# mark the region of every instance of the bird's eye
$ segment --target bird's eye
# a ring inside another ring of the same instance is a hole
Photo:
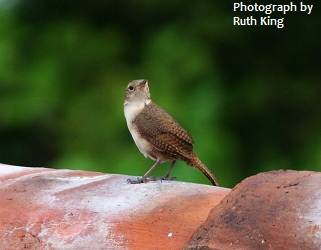
[[[131,84],[130,87],[129,85],[127,89],[130,91],[133,91],[134,89],[134,88]]]

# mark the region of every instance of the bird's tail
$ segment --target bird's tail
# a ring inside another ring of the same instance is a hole
[[[195,167],[201,171],[211,182],[214,186],[219,186],[219,184],[216,178],[212,172],[200,161],[196,154],[193,153],[191,160],[188,164],[191,166]]]

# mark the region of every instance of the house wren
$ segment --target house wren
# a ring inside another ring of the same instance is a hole
[[[124,107],[125,118],[126,118],[128,128],[138,148],[145,157],[147,156],[156,161],[156,162],[146,173],[143,177],[136,180],[129,180],[130,183],[140,183],[152,180],[148,178],[151,173],[160,163],[164,162],[171,161],[171,165],[167,173],[162,179],[171,179],[169,176],[174,165],[177,160],[181,160],[185,162],[189,165],[197,168],[210,180],[213,185],[217,186],[218,183],[215,177],[207,167],[201,162],[193,151],[193,146],[194,142],[190,135],[174,120],[174,118],[151,100],[148,84],[147,80],[141,79],[143,80],[134,80],[129,83],[126,88]]]

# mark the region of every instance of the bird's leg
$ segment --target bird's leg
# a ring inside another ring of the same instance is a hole
[[[127,181],[131,184],[135,184],[144,183],[150,181],[154,181],[158,179],[156,178],[151,178],[153,179],[148,178],[151,173],[161,162],[160,160],[157,160],[155,164],[146,172],[142,178],[138,178],[137,180],[132,180],[128,179]]]
[[[146,172],[142,178],[143,179],[147,179],[151,173],[161,162],[160,160],[157,160],[155,164]]]
[[[173,177],[170,177],[170,174],[176,162],[176,160],[173,160],[171,163],[171,165],[168,171],[164,177],[162,177],[162,180],[174,180],[177,178]]]

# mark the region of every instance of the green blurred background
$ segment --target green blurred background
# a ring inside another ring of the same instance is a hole
[[[232,1],[201,0],[197,1],[174,0],[170,1],[150,0],[105,1],[9,0],[0,0],[0,162],[15,165],[89,170],[131,175],[143,175],[153,163],[138,151],[128,131],[123,113],[124,90],[130,80],[143,78],[148,79],[153,100],[173,115],[194,138],[196,152],[200,158],[217,176],[222,186],[232,187],[243,179],[259,172],[278,169],[321,170],[321,15],[316,5],[310,15],[296,12],[285,15],[285,26],[282,30],[272,26],[232,26],[232,17],[239,14],[232,12]],[[178,180],[203,183],[210,183],[201,173],[181,162],[172,171]],[[155,175],[163,175],[169,167],[169,163],[160,166]],[[256,13],[242,13],[243,18]]]

